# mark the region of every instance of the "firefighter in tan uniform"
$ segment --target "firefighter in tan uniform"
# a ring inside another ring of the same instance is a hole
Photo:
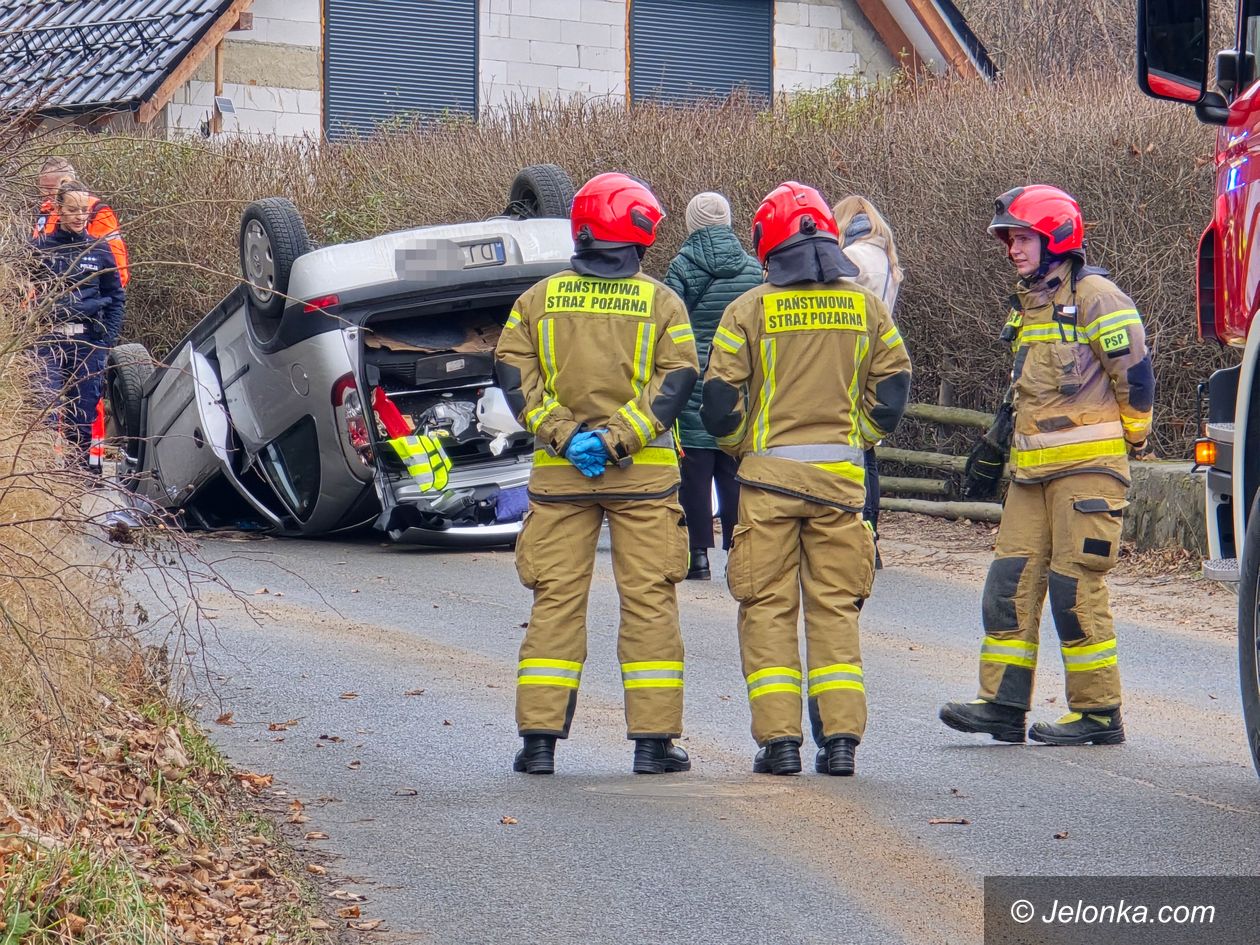
[[[1056,745],[1115,744],[1124,741],[1117,649],[1105,578],[1117,560],[1129,478],[1128,451],[1144,451],[1151,424],[1155,380],[1143,325],[1133,302],[1098,269],[1085,266],[1082,215],[1074,199],[1055,187],[1036,185],[1011,190],[998,199],[990,231],[1003,240],[1020,277],[1005,336],[1012,340],[1013,435],[1010,454],[1011,480],[995,551],[983,594],[979,699],[944,705],[939,716],[950,728],[989,735],[1000,741],[1023,742],[1034,682],[1040,620],[1047,589],[1065,671],[1069,713],[1053,723],[1037,722],[1026,733],[1034,740]],[[972,472],[994,483],[1001,470],[1001,455],[991,460],[988,473]]]
[[[714,338],[703,388],[702,420],[723,448],[739,457],[740,505],[727,570],[729,589],[739,603],[738,629],[757,752],[752,770],[786,776],[801,771],[802,696],[806,694],[817,752],[815,770],[833,775],[853,775],[855,750],[864,733],[867,713],[857,617],[874,579],[874,541],[861,516],[864,503],[864,451],[892,432],[906,408],[910,382],[910,358],[888,310],[879,298],[853,281],[859,272],[841,251],[837,225],[827,202],[812,188],[789,181],[767,196],[754,217],[753,245],[769,282],[742,295],[727,308]],[[802,671],[796,627],[803,596],[807,660]]]
[[[682,730],[684,660],[675,589],[687,571],[689,541],[677,496],[680,480],[678,455],[671,430],[698,378],[697,352],[684,304],[668,287],[643,273],[639,263],[665,213],[647,186],[623,174],[607,173],[593,178],[576,193],[571,213],[575,248],[571,269],[539,282],[520,297],[510,314],[496,352],[498,375],[512,409],[537,442],[529,488],[530,503],[515,554],[521,583],[534,591],[534,606],[519,656],[516,719],[524,743],[513,768],[538,775],[554,771],[555,739],[568,737],[585,658],[587,601],[600,526],[607,518],[621,611],[618,645],[629,739],[635,740],[634,773],[689,771],[688,754],[671,742]]]

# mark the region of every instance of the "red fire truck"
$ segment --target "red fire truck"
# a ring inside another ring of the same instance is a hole
[[[1219,127],[1215,149],[1216,195],[1211,221],[1200,240],[1197,267],[1197,318],[1200,337],[1237,350],[1239,364],[1214,373],[1200,388],[1206,396],[1206,425],[1195,448],[1195,461],[1206,470],[1206,509],[1210,560],[1204,562],[1204,575],[1234,585],[1239,595],[1239,668],[1247,739],[1255,765],[1260,773],[1260,684],[1257,631],[1260,613],[1260,330],[1250,332],[1260,301],[1260,93],[1257,57],[1260,52],[1260,0],[1235,0],[1234,25],[1228,48],[1216,53],[1214,74],[1209,82],[1209,25],[1213,20],[1210,0],[1138,0],[1138,84],[1147,95],[1193,106],[1199,120]]]

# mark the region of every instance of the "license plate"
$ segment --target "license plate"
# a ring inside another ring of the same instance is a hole
[[[502,238],[492,240],[462,245],[465,269],[501,265],[505,264],[505,250]]]

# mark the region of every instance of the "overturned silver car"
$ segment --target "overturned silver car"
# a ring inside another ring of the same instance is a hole
[[[489,220],[408,230],[363,241],[313,249],[295,206],[281,197],[256,201],[243,214],[240,239],[243,281],[173,349],[165,363],[156,363],[141,345],[122,345],[108,353],[106,387],[124,481],[140,498],[179,515],[188,528],[265,528],[284,535],[330,535],[374,526],[394,539],[477,546],[511,543],[520,527],[533,448],[532,439],[517,425],[494,382],[493,349],[514,300],[530,285],[567,267],[572,248],[568,219],[574,186],[560,167],[541,165],[524,169],[512,185],[507,213]]]

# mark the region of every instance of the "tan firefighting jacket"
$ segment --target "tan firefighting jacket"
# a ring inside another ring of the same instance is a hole
[[[889,312],[879,298],[849,279],[839,279],[829,283],[803,283],[787,287],[766,284],[750,290],[729,305],[714,338],[703,389],[702,421],[725,450],[741,458],[738,478],[745,483],[853,511],[861,511],[865,496],[863,452],[893,431],[908,404],[911,370],[910,358]]]
[[[1013,480],[1033,483],[1076,473],[1104,471],[1128,483],[1128,444],[1142,444],[1150,433],[1154,395],[1154,378],[1143,325],[1134,303],[1098,270],[1080,269],[1073,287],[1072,262],[1065,262],[1053,269],[1033,287],[1019,287],[1007,322],[1014,330],[1014,429],[1010,462]]]
[[[516,300],[496,349],[497,372],[509,404],[537,441],[529,493],[542,500],[603,496],[646,497],[668,495],[679,487],[679,464],[672,428],[699,376],[695,340],[683,302],[666,285],[641,272],[632,277],[609,279],[579,275],[571,269],[537,283]],[[612,458],[603,476],[586,479],[563,455],[578,431],[607,429],[603,438]]]

